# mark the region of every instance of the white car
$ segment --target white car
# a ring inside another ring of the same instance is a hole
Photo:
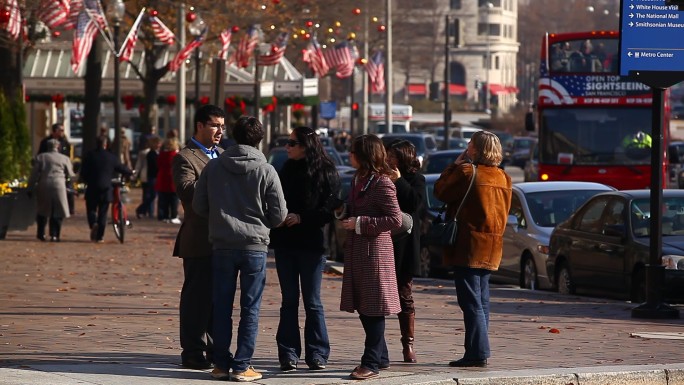
[[[565,220],[579,207],[591,197],[601,192],[616,191],[612,187],[598,183],[589,182],[556,181],[552,182],[528,182],[514,184],[509,214],[503,242],[503,257],[498,271],[492,273],[492,281],[512,283],[528,289],[552,289],[552,284],[546,272],[546,262],[548,258],[550,235],[555,226]]]

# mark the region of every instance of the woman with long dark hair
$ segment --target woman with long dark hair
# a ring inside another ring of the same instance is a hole
[[[403,139],[393,141],[387,148],[388,164],[391,170],[390,179],[394,182],[397,198],[401,211],[411,215],[413,222],[413,230],[408,234],[403,234],[393,237],[393,242],[398,291],[401,311],[398,315],[401,334],[403,361],[409,363],[416,363],[416,355],[413,347],[414,337],[415,310],[412,292],[412,282],[420,252],[420,221],[425,205],[425,178],[420,172],[420,162],[416,155],[416,148],[410,141]]]
[[[350,374],[351,379],[362,380],[377,377],[380,369],[389,367],[389,358],[384,333],[386,316],[399,313],[401,309],[398,296],[391,231],[402,226],[402,215],[396,197],[396,189],[390,178],[391,173],[386,160],[386,152],[382,142],[376,135],[362,135],[353,140],[350,151],[350,163],[356,170],[347,204],[335,215],[342,220],[342,225],[347,231],[345,249],[344,270],[340,310],[358,313],[366,335],[364,352],[360,364]]]
[[[330,349],[323,307],[320,297],[322,274],[325,264],[323,227],[333,219],[333,209],[341,204],[337,198],[340,185],[337,171],[333,162],[327,154],[314,130],[308,127],[298,127],[293,130],[286,144],[288,157],[279,174],[287,205],[288,214],[283,224],[271,231],[271,246],[275,252],[276,267],[281,287],[282,302],[280,312],[280,321],[276,337],[281,371],[295,371],[302,352],[298,320],[299,294],[301,290],[306,316],[304,331],[304,359],[310,370],[320,370],[326,367]]]

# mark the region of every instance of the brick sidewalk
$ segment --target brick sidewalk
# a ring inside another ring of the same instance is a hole
[[[178,336],[178,301],[182,278],[181,260],[170,256],[178,226],[151,220],[134,220],[125,244],[119,244],[109,227],[105,234],[105,243],[97,244],[89,241],[83,201],[77,201],[77,215],[65,221],[61,243],[39,242],[35,237],[35,225],[23,232],[9,232],[6,239],[1,241],[0,306],[0,367],[12,367],[51,364],[116,363],[145,363],[178,364],[180,360]],[[531,291],[495,285],[492,289],[491,339],[492,351],[489,369],[467,369],[476,372],[627,365],[674,364],[682,361],[684,320],[643,320],[631,318],[632,304],[618,301]],[[463,324],[452,281],[422,279],[415,282],[417,364],[402,364],[398,323],[393,316],[387,320],[387,337],[393,366],[383,377],[405,373],[428,374],[452,372],[446,363],[462,356]],[[331,344],[330,370],[348,373],[359,363],[363,348],[363,332],[357,316],[339,311],[341,276],[325,274],[322,292]],[[257,370],[265,370],[279,376],[275,338],[278,321],[280,295],[273,260],[269,259],[267,280],[260,320],[260,331],[254,363]],[[131,212],[139,200],[139,190],[133,189],[128,207]],[[639,338],[632,334],[651,331],[653,338]],[[333,383],[329,378],[316,383]],[[305,379],[307,371],[297,371]]]

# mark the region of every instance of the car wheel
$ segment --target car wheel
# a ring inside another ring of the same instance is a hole
[[[561,294],[568,295],[575,294],[575,285],[568,267],[565,263],[560,268],[557,279],[558,285],[558,292]]]
[[[538,281],[537,270],[535,264],[533,260],[530,256],[526,256],[523,261],[521,273],[521,287],[526,289],[535,290],[538,288]]]
[[[631,293],[630,298],[633,303],[642,303],[646,301],[646,293],[645,270],[643,269],[637,269],[633,274],[632,280]]]
[[[420,260],[418,269],[417,276],[422,278],[426,278],[430,277],[431,260],[431,256],[429,251],[427,247],[421,247],[420,252]]]

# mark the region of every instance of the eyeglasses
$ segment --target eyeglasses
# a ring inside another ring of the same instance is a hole
[[[205,127],[206,126],[213,129],[217,129],[224,130],[226,126],[224,124],[218,123],[209,122],[205,123]]]
[[[293,147],[300,144],[300,142],[296,140],[291,139],[286,142],[287,147],[288,146]]]

